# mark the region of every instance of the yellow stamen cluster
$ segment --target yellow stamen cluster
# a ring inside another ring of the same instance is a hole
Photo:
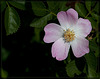
[[[73,30],[68,29],[68,30],[65,31],[64,36],[64,37],[67,43],[68,42],[73,41],[75,38],[75,34]]]

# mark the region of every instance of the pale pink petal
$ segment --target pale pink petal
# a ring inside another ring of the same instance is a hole
[[[67,20],[71,27],[75,25],[77,23],[78,19],[78,13],[73,9],[71,8],[66,11],[67,16]]]
[[[75,31],[77,38],[78,36],[81,37],[85,37],[90,33],[92,29],[91,23],[88,19],[84,19],[80,18],[79,19],[76,25]]]
[[[63,29],[65,30],[73,26],[77,23],[78,18],[78,14],[75,10],[71,8],[72,9],[68,9],[66,12],[62,11],[57,14],[57,17]]]
[[[74,54],[77,58],[82,56],[86,54],[87,53],[89,53],[89,41],[87,39],[83,38],[76,38],[75,40],[71,42],[71,46]]]
[[[66,12],[62,11],[58,13],[57,16],[58,19],[61,26],[65,31],[69,25],[68,24]]]
[[[48,24],[46,27],[45,25],[44,32],[45,30],[45,35],[43,40],[45,41],[43,42],[49,43],[53,42],[57,40],[61,37],[62,37],[63,33],[63,29],[62,31],[61,26],[58,26],[60,25],[53,23]]]
[[[52,46],[52,57],[56,57],[56,59],[60,61],[66,59],[67,58],[70,46],[70,44],[65,42],[63,38],[58,39],[55,43],[54,41],[54,44]]]

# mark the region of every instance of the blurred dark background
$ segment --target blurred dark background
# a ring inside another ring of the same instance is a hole
[[[0,12],[1,14],[1,74],[2,78],[22,78],[20,77],[27,78],[48,78],[63,77],[61,78],[77,77],[82,77],[80,78],[89,77],[95,77],[96,74],[100,75],[100,73],[95,74],[97,73],[94,71],[91,72],[92,67],[93,68],[97,68],[96,71],[99,72],[99,65],[97,66],[98,62],[100,65],[99,61],[95,62],[98,58],[99,60],[99,50],[98,52],[99,44],[98,46],[99,40],[99,34],[98,27],[99,21],[97,15],[93,17],[93,16],[89,15],[92,14],[85,8],[87,8],[84,0],[80,0],[72,1],[73,0],[65,2],[65,8],[62,3],[63,8],[61,9],[66,9],[65,12],[68,8],[72,7],[71,8],[75,9],[75,4],[78,3],[79,3],[78,7],[76,9],[78,8],[79,15],[78,16],[83,18],[85,17],[80,14],[82,13],[83,15],[86,10],[86,15],[88,20],[89,19],[91,23],[93,28],[90,34],[87,38],[89,40],[89,44],[90,52],[87,56],[87,58],[86,59],[84,55],[83,57],[77,59],[73,54],[73,53],[70,47],[70,50],[68,56],[65,61],[59,61],[52,57],[51,52],[51,48],[53,43],[44,43],[43,39],[45,32],[44,33],[44,28],[45,26],[39,28],[37,27],[31,27],[30,25],[33,20],[36,19],[43,17],[44,16],[36,16],[32,10],[32,6],[30,1],[26,1],[25,6],[25,10],[21,10],[13,6],[9,3],[10,7],[13,7],[17,12],[20,18],[20,26],[17,31],[18,32],[8,35],[6,35],[5,25],[4,24],[5,8],[3,12]],[[47,25],[49,23],[55,23],[59,24],[59,23],[56,16],[53,15],[53,16],[52,20],[47,21]],[[94,4],[94,2],[91,2],[91,12],[93,11],[92,9],[96,10],[98,13],[98,6],[97,8],[96,6],[97,10],[94,8],[98,3],[96,0]],[[43,3],[45,4],[47,11],[49,6],[47,3],[48,2],[43,1]],[[59,11],[59,9],[57,6],[57,10],[55,7],[54,12],[56,15]],[[75,61],[75,63],[71,63],[74,61]],[[76,66],[71,66],[74,64]],[[69,68],[68,70],[68,66],[69,64]],[[94,5],[94,6],[92,5],[93,3]],[[70,70],[71,68],[72,70],[72,71]],[[83,8],[85,9],[80,9]],[[90,66],[90,71],[89,69]],[[6,6],[7,8],[7,5]]]
[[[30,2],[27,2],[26,6],[26,10],[24,11],[18,10],[20,9],[15,8],[18,13],[20,17],[21,23],[19,28],[17,32],[13,34],[7,36],[6,33],[4,25],[4,12],[1,14],[2,18],[2,32],[1,36],[2,50],[4,54],[3,55],[4,61],[2,61],[2,66],[4,70],[8,73],[8,77],[56,77],[56,72],[58,72],[62,77],[66,76],[65,72],[62,71],[66,71],[64,69],[65,65],[62,60],[62,62],[57,61],[56,59],[52,58],[51,51],[52,42],[51,44],[46,44],[43,42],[44,32],[42,29],[41,34],[40,40],[44,43],[39,43],[35,41],[32,41],[32,39],[34,36],[34,28],[29,26],[31,21],[36,17],[32,11],[31,8]],[[27,6],[28,4],[28,8]]]

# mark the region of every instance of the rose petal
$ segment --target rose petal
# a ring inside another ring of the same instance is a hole
[[[45,35],[43,40],[45,41],[43,42],[49,43],[53,42],[57,40],[61,37],[62,37],[63,33],[63,29],[62,31],[61,26],[58,26],[60,25],[53,23],[48,24],[46,27],[45,25],[44,32],[45,30]]]
[[[77,22],[78,18],[78,14],[75,10],[71,8],[72,9],[68,9],[66,12],[62,11],[57,14],[57,17],[61,25],[64,30],[68,29],[70,27],[74,26]]]
[[[67,20],[71,27],[72,26],[73,26],[77,23],[78,19],[78,13],[73,9],[71,8],[66,11],[67,16]]]
[[[52,57],[56,57],[56,59],[60,61],[66,59],[67,58],[70,46],[70,44],[68,43],[64,43],[66,42],[62,39],[64,38],[61,38],[59,39],[55,42],[54,43],[52,46]]]
[[[78,36],[81,37],[85,37],[91,32],[92,28],[90,21],[87,19],[85,19],[79,18],[75,28],[73,29],[75,29],[75,33],[78,38]]]
[[[57,16],[57,17],[62,28],[65,30],[69,27],[69,24],[68,24],[66,12],[62,11],[58,13]]]
[[[75,40],[70,43],[72,47],[73,52],[74,54],[77,58],[82,56],[86,54],[87,53],[89,53],[89,41],[87,39],[83,38],[76,38]]]

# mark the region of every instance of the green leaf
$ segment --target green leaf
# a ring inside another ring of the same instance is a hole
[[[59,11],[66,11],[69,7],[66,6],[67,2],[68,1],[60,1],[59,7]]]
[[[83,73],[86,73],[87,74],[86,66],[85,64],[83,71]]]
[[[50,11],[53,11],[57,5],[56,2],[56,1],[47,1],[48,7]],[[58,3],[59,2],[57,2],[57,3]]]
[[[87,11],[85,7],[82,3],[76,3],[75,6],[75,8],[78,13],[81,17],[85,17],[87,13]]]
[[[91,11],[91,1],[85,1],[85,3],[86,7],[89,12]]]
[[[6,1],[1,1],[0,5],[1,4],[0,8],[1,10],[2,13],[6,7]]]
[[[4,18],[5,22],[4,20],[6,32],[7,36],[8,35],[15,33],[18,29],[20,25],[20,19],[18,14],[16,10],[13,8],[9,6],[6,8],[5,15],[5,20]]]
[[[94,52],[96,53],[94,53],[97,58],[99,55],[99,47],[96,43],[95,41],[89,41],[89,46],[91,51]]]
[[[94,11],[99,14],[99,2],[97,2],[95,8],[94,6]]]
[[[85,55],[86,63],[87,61],[88,66],[94,70],[95,71],[96,71],[97,65],[97,60],[94,54],[94,52],[89,52],[89,53]]]
[[[81,73],[76,66],[75,61],[74,59],[73,61],[67,64],[66,70],[69,77],[74,77],[75,74],[80,75],[78,74],[82,74]]]
[[[46,15],[48,10],[46,8],[45,4],[41,1],[31,1],[32,9],[35,15],[39,16],[43,16]]]
[[[51,13],[52,12],[57,13],[57,10],[58,12],[60,2],[58,1],[59,2],[55,1],[47,1],[48,7]]]
[[[9,1],[10,4],[15,7],[22,10],[25,10],[25,1],[24,0],[22,1],[17,1],[11,0],[13,1]]]
[[[6,61],[10,53],[9,51],[4,48],[1,48],[1,56],[2,54],[1,58],[2,56],[2,61]]]
[[[50,12],[57,13],[60,11],[65,11],[69,8],[66,6],[67,2],[68,1],[57,1],[59,2],[55,1],[47,1],[48,7],[50,11]]]
[[[89,53],[85,55],[85,57],[88,67],[88,77],[96,77],[97,75],[96,74],[97,64],[97,60],[94,54],[94,52],[89,52]]]
[[[96,71],[95,71],[90,67],[88,66],[88,78],[94,78],[95,77],[96,79],[97,75]]]
[[[34,34],[30,42],[32,43],[35,42],[43,44],[43,42],[40,37],[41,35],[41,31],[44,29],[38,28],[34,28]]]
[[[52,19],[52,14],[49,14],[45,16],[40,18],[40,19],[34,21],[34,19],[30,25],[31,27],[35,27],[39,28],[43,27],[48,23],[46,22]]]
[[[33,38],[34,38],[34,41],[39,43],[40,41],[40,33],[41,29],[39,28],[35,28],[34,31],[35,34]]]
[[[6,71],[2,68],[1,69],[1,78],[6,79],[8,76],[8,72]]]
[[[70,63],[71,62],[70,51],[69,49],[68,57],[67,58],[67,62]]]
[[[89,44],[91,51],[95,51],[99,48],[97,48],[98,46],[95,41],[89,41]]]
[[[91,14],[94,19],[99,20],[100,18],[100,16],[97,14],[93,12]]]
[[[93,9],[94,5],[95,7],[96,1],[93,1],[91,0],[91,5]]]

